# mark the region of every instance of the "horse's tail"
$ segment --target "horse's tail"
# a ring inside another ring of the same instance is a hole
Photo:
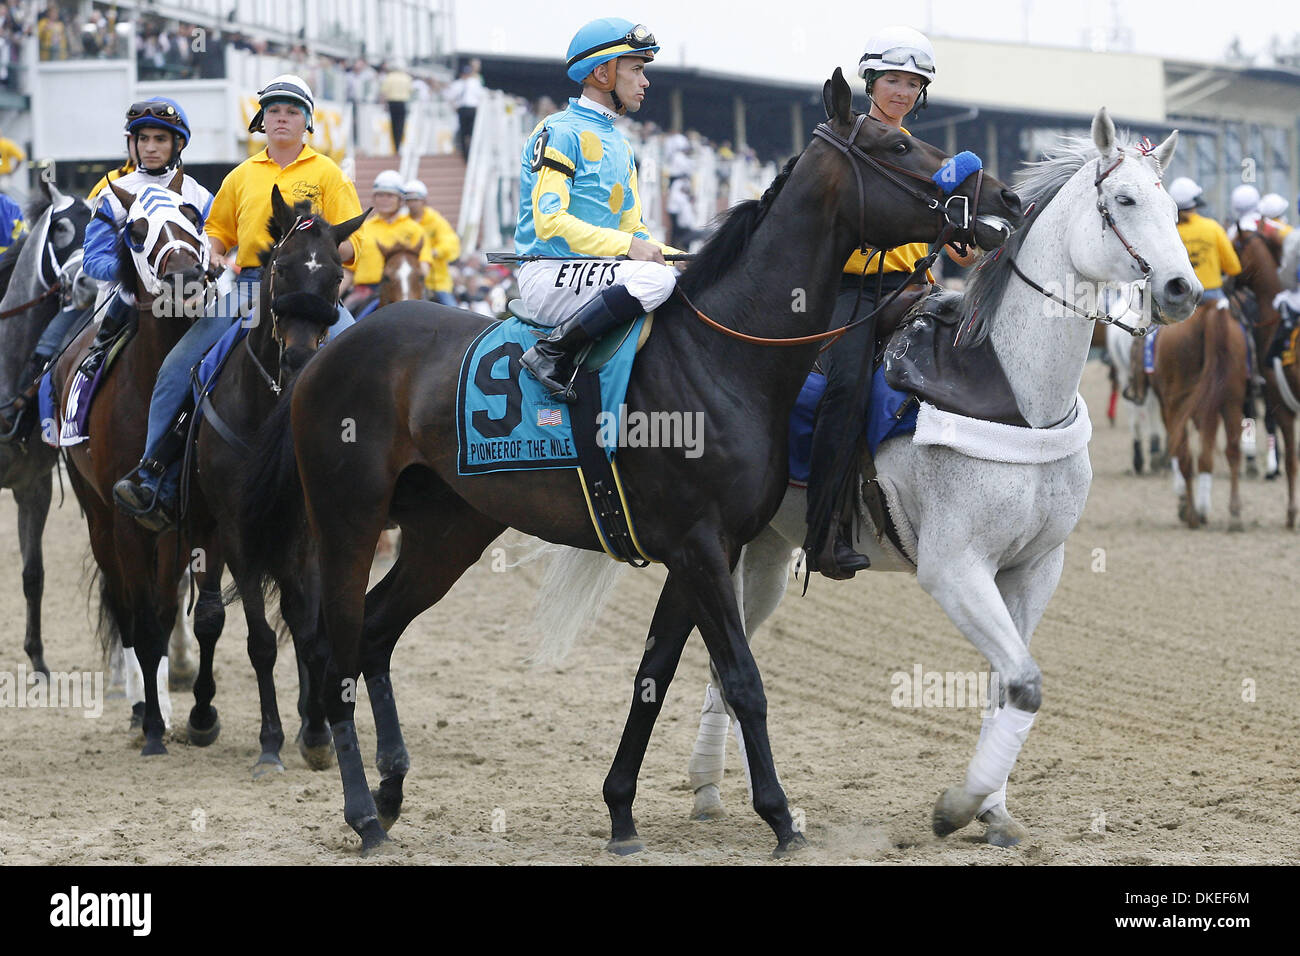
[[[608,600],[619,575],[627,566],[611,559],[603,553],[558,546],[546,551],[550,556],[539,591],[533,621],[542,638],[532,659],[536,665],[557,666],[563,662],[581,636],[596,619]]]
[[[239,526],[246,571],[265,585],[273,583],[272,572],[300,539],[305,520],[304,497],[295,455],[291,425],[292,396],[295,380],[291,381],[256,435],[244,474],[240,498]]]
[[[92,587],[90,591],[98,590],[99,596],[96,625],[96,636],[100,645],[104,661],[108,661],[115,650],[121,646],[121,633],[118,622],[112,611],[111,599],[108,590],[108,578],[91,559],[90,566],[93,570],[94,582],[98,585],[97,589]],[[89,590],[87,596],[88,601],[90,597]]]
[[[1171,443],[1174,435],[1182,437],[1189,421],[1199,430],[1214,420],[1225,402],[1232,372],[1229,351],[1228,326],[1233,320],[1228,310],[1216,308],[1206,310],[1202,331],[1203,341],[1203,363],[1195,388],[1176,416],[1171,433]]]

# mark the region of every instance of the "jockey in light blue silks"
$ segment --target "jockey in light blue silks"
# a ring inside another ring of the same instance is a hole
[[[113,181],[115,187],[133,196],[152,186],[166,190],[179,169],[183,169],[181,157],[191,135],[187,117],[177,102],[161,96],[131,105],[127,110],[124,130],[128,143],[128,155],[139,158],[138,169]],[[86,229],[81,270],[103,286],[117,281],[123,230],[127,212],[112,188],[104,188],[96,198],[93,218]],[[24,379],[33,383],[15,403],[18,414],[35,407],[36,379],[61,349],[65,336],[84,311],[72,306],[59,312],[47,325],[36,346]],[[94,376],[110,344],[128,320],[135,305],[134,289],[120,288],[110,299],[91,347],[80,368],[89,376]],[[193,207],[202,221],[208,215],[213,199],[211,192],[186,175],[180,185],[180,202]],[[8,433],[15,441],[24,439],[35,419],[30,413],[8,430],[0,419],[0,433]]]
[[[544,118],[529,136],[521,156],[521,203],[515,242],[518,255],[575,256],[573,261],[526,262],[517,273],[523,303],[539,324],[554,326],[555,330],[522,356],[522,365],[562,401],[572,401],[573,355],[583,346],[613,328],[660,306],[675,288],[676,272],[662,257],[678,251],[651,238],[642,218],[632,146],[613,123],[619,115],[638,111],[649,83],[643,69],[659,49],[646,27],[619,18],[601,18],[582,26],[570,43],[566,61],[567,75],[582,86],[582,96],[570,100],[567,109]]]

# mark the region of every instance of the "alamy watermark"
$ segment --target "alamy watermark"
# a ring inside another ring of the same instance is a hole
[[[617,414],[611,411],[602,411],[597,416],[598,431],[597,442],[602,448],[682,448],[687,459],[701,457],[703,450],[704,412],[628,410],[626,404],[619,404]]]
[[[925,670],[922,664],[916,663],[911,672],[897,671],[890,676],[892,706],[899,708],[934,708],[938,707],[957,708],[980,708],[986,716],[991,716],[999,706],[1001,694],[998,674],[987,672],[958,672]]]
[[[20,665],[16,673],[0,671],[0,708],[81,709],[85,718],[98,718],[103,714],[104,676],[103,671],[85,672],[51,672],[48,677],[39,671],[29,673],[24,665]]]

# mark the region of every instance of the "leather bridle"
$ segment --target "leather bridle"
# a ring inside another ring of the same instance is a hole
[[[1143,275],[1139,285],[1144,286],[1150,281],[1152,269],[1148,262],[1123,235],[1108,207],[1101,185],[1120,165],[1127,156],[1123,148],[1119,147],[1117,160],[1103,171],[1101,167],[1102,159],[1097,159],[1098,173],[1093,182],[1097,195],[1096,207],[1103,221],[1103,229],[1109,227],[1119,240],[1125,250],[1136,262]],[[1132,326],[1105,312],[1092,311],[1086,312],[1059,296],[1047,290],[1024,273],[1008,253],[1011,268],[1019,278],[1039,293],[1086,320],[1114,326],[1136,338],[1149,334],[1151,326],[1138,327]],[[1149,155],[1153,148],[1145,137],[1138,149],[1143,156]],[[1129,311],[1133,299],[1131,295],[1124,311]],[[1000,248],[989,261],[995,261],[1001,253]],[[1026,213],[1026,221],[1032,213],[1033,205]],[[1028,223],[1025,228],[1026,234],[1032,223]]]

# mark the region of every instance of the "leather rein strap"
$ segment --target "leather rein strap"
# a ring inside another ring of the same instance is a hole
[[[865,255],[872,249],[866,241],[865,215],[866,211],[865,186],[860,166],[851,160],[856,158],[935,212],[943,216],[944,222],[940,235],[931,245],[927,255],[916,263],[907,280],[895,290],[871,312],[835,329],[826,332],[791,338],[771,338],[749,335],[722,325],[703,313],[678,285],[675,291],[697,317],[712,329],[747,343],[766,346],[796,346],[837,339],[853,328],[872,319],[893,302],[916,277],[925,275],[947,243],[954,241],[965,242],[974,240],[974,222],[972,207],[977,210],[984,173],[982,167],[978,172],[973,205],[965,196],[952,195],[946,203],[941,203],[938,198],[926,195],[889,171],[894,170],[932,185],[932,178],[875,159],[859,148],[854,142],[868,115],[859,114],[849,138],[842,137],[823,122],[814,129],[814,135],[828,142],[845,156],[854,172],[858,191],[860,251]],[[953,211],[961,209],[962,219],[960,225],[952,221]],[[952,206],[958,198],[962,201],[960,207]]]
[[[1151,326],[1139,327],[1132,326],[1112,316],[1107,312],[1085,312],[1061,297],[1047,290],[1026,275],[1019,267],[1013,258],[1009,256],[1011,268],[1017,276],[1034,290],[1086,320],[1114,326],[1136,338],[1142,338],[1151,332]],[[1110,227],[1128,254],[1135,260],[1143,274],[1142,284],[1149,282],[1152,270],[1146,259],[1137,252],[1120,231],[1106,203],[1101,187],[1105,179],[1119,167],[1126,155],[1121,147],[1118,159],[1103,171],[1098,159],[1098,174],[1094,181],[1097,197],[1096,207],[1103,220],[1104,227]],[[1141,149],[1144,155],[1150,150]]]

